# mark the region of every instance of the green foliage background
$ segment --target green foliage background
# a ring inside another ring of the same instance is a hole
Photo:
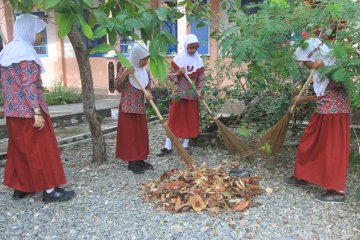
[[[217,65],[217,76],[212,75],[212,82],[214,86],[225,78],[233,80],[234,86],[209,91],[215,91],[213,96],[221,95],[223,99],[234,98],[245,100],[248,106],[243,116],[247,122],[255,122],[258,130],[267,129],[283,115],[290,105],[293,93],[307,78],[310,71],[293,59],[293,54],[296,48],[302,44],[300,36],[302,32],[309,32],[309,37],[319,37],[314,33],[314,29],[321,31],[321,39],[328,35],[333,36],[334,42],[325,41],[333,49],[332,54],[338,60],[335,66],[322,68],[320,73],[325,74],[335,81],[343,83],[349,91],[353,108],[360,108],[360,90],[359,75],[360,69],[359,46],[360,42],[359,31],[360,13],[358,0],[321,0],[317,7],[306,5],[301,1],[270,0],[263,4],[242,6],[241,1],[232,0],[228,1],[221,1],[221,7],[228,15],[228,22],[226,26],[220,24],[217,30],[211,35],[219,41],[220,53],[223,57],[231,60],[226,62],[221,59]],[[247,15],[248,10],[255,7],[259,10],[255,14]],[[346,21],[347,25],[341,29],[340,25],[341,21]]]

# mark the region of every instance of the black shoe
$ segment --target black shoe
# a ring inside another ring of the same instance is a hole
[[[187,147],[184,147],[184,148],[187,152],[190,156],[192,153],[192,152],[191,148]]]
[[[173,150],[171,149],[164,148],[160,150],[160,153],[157,153],[156,156],[161,157],[168,154],[172,153]]]
[[[140,167],[140,164],[136,163],[138,161],[130,161],[128,164],[128,169],[132,171],[135,174],[142,174],[144,173],[144,169],[141,165]]]
[[[17,200],[25,198],[26,196],[30,194],[34,194],[33,192],[29,193],[30,192],[24,192],[16,190],[14,190],[13,195],[14,196],[12,196],[14,200]]]
[[[47,203],[54,202],[62,202],[67,201],[71,199],[75,196],[75,192],[72,190],[67,191],[63,189],[59,188],[55,188],[51,193],[47,193],[45,190],[43,193],[43,202]]]
[[[307,185],[307,182],[304,180],[298,179],[293,176],[289,177],[285,177],[283,180],[284,183],[288,185],[299,186],[303,186]]]
[[[136,164],[143,168],[145,170],[152,170],[154,169],[153,165],[147,162],[143,161],[136,161]]]
[[[332,190],[329,190],[324,193],[317,196],[315,196],[315,200],[320,201],[318,202],[329,203],[344,203],[345,199],[345,195],[336,191]]]

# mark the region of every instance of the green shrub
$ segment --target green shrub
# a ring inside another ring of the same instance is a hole
[[[45,100],[48,105],[61,105],[66,104],[77,103],[82,102],[82,95],[78,93],[73,89],[68,88],[64,88],[62,85],[62,81],[57,81],[54,85],[50,91],[46,89],[44,91]]]

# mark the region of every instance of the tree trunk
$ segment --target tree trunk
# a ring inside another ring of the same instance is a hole
[[[84,42],[84,37],[80,31],[74,23],[68,36],[72,45],[74,49],[79,68],[80,74],[83,97],[83,110],[86,117],[89,123],[89,127],[92,135],[93,149],[92,162],[100,164],[106,162],[106,147],[104,139],[101,128],[102,117],[98,116],[95,105],[95,98],[93,86],[93,82],[90,63],[89,58],[89,53],[87,48]]]

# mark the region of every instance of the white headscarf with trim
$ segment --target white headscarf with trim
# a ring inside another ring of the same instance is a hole
[[[331,50],[327,45],[317,38],[311,38],[305,41],[308,43],[308,47],[305,49],[298,47],[295,52],[295,59],[299,61],[310,61],[314,63],[319,59],[323,61],[325,66],[329,66],[335,64],[335,60],[329,57],[328,55]],[[324,76],[320,76],[316,71],[313,76],[313,87],[315,92],[317,96],[323,96],[327,87],[329,83],[329,79]]]
[[[186,71],[187,74],[189,75],[195,72],[199,69],[204,67],[203,61],[198,52],[196,51],[194,55],[190,55],[187,50],[188,45],[191,44],[195,43],[199,43],[199,41],[195,34],[190,34],[185,37],[184,42],[184,48],[178,55],[174,57],[173,61],[179,68],[184,67]]]
[[[0,65],[5,67],[9,66],[14,63],[18,63],[22,61],[35,61],[41,68],[41,73],[45,72],[45,69],[33,46],[35,42],[36,34],[42,32],[46,26],[46,23],[41,19],[37,16],[30,14],[22,14],[17,17],[14,26],[14,40],[8,44],[3,49],[0,54]]]
[[[134,68],[136,77],[137,77],[144,88],[148,85],[149,81],[149,77],[147,71],[145,67],[140,67],[139,62],[140,60],[145,58],[149,56],[150,54],[147,46],[143,44],[139,43],[135,43],[133,48],[130,54],[129,59],[133,68]],[[141,88],[137,83],[134,78],[130,75],[129,77],[129,81],[132,86],[138,89],[142,89]]]

